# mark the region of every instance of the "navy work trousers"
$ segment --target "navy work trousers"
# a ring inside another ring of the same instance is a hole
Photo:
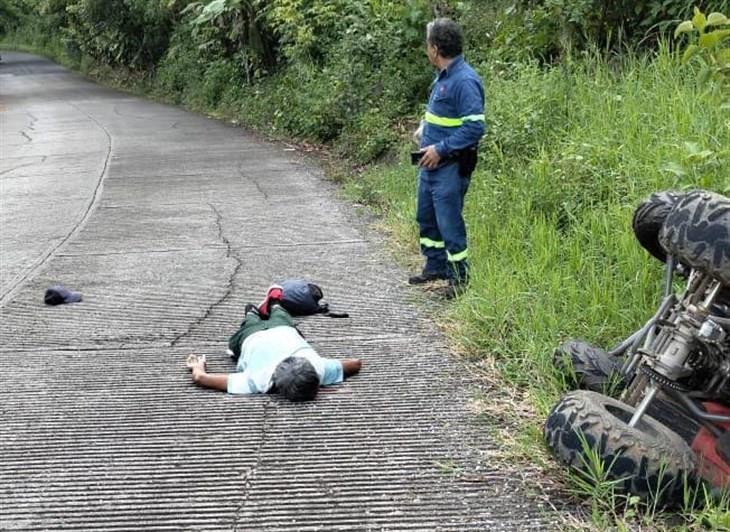
[[[464,199],[470,185],[470,177],[460,177],[457,163],[451,163],[435,170],[421,169],[419,173],[416,216],[419,226],[421,250],[426,259],[424,271],[431,274],[444,275],[451,281],[457,283],[464,283],[468,281],[467,239],[466,228],[462,213],[464,204]]]

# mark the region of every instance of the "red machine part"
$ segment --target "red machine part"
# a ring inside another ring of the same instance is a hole
[[[716,487],[730,487],[730,465],[723,457],[719,455],[716,448],[717,438],[706,428],[702,427],[697,434],[692,442],[691,447],[696,454],[699,460],[699,472],[702,478],[711,484]],[[707,413],[721,415],[730,416],[730,408],[717,403],[705,402],[703,405]],[[730,430],[730,423],[724,423],[719,425],[726,430]]]

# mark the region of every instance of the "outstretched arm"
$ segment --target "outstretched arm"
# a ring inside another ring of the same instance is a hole
[[[191,370],[192,378],[195,383],[203,387],[209,388],[221,391],[227,391],[228,383],[228,374],[213,374],[207,373],[205,356],[198,357],[194,355],[190,355],[186,362],[187,367]]]
[[[362,361],[359,359],[346,359],[342,361],[343,375],[346,378],[354,375],[358,373],[361,369],[362,365]]]

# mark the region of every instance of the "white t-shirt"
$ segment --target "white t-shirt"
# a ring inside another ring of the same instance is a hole
[[[291,356],[301,356],[309,360],[315,369],[323,386],[342,382],[344,378],[342,363],[337,360],[320,357],[314,349],[301,336],[295,328],[288,326],[280,326],[254,333],[245,339],[241,347],[241,353],[237,366],[237,372],[228,376],[227,393],[238,394],[265,393],[269,391],[273,385],[272,379],[276,366],[283,360]]]

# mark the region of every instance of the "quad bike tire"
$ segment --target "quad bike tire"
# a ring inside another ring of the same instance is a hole
[[[663,191],[652,194],[638,205],[634,212],[632,220],[632,227],[635,235],[640,244],[653,256],[662,262],[666,262],[667,253],[659,242],[659,234],[664,223],[673,207],[684,194],[680,192],[668,191]]]
[[[566,375],[575,375],[574,385],[579,388],[599,392],[604,392],[609,385],[618,381],[621,365],[617,357],[612,356],[603,350],[581,340],[569,340],[558,347],[554,353],[554,365]],[[572,363],[572,371],[566,365]]]
[[[730,286],[730,198],[707,191],[697,190],[686,193],[673,207],[663,225],[659,235],[659,242],[666,251],[676,257],[680,262],[705,273],[720,281],[724,286]]]
[[[633,413],[633,408],[607,396],[587,390],[577,390],[564,395],[551,411],[544,426],[544,435],[551,451],[564,463],[574,470],[586,472],[588,468],[580,433],[591,448],[597,449],[599,457],[605,465],[608,481],[616,481],[615,488],[618,493],[635,495],[648,502],[656,500],[661,506],[672,506],[681,502],[685,480],[690,481],[694,478],[696,467],[695,455],[685,441],[669,428],[647,415],[643,415],[636,427],[629,427],[628,423]]]

